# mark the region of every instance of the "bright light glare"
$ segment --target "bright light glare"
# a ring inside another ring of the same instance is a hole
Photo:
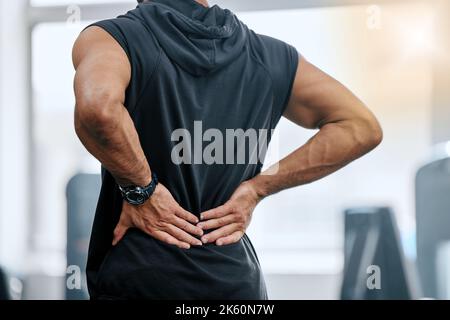
[[[434,50],[435,41],[434,32],[434,20],[431,16],[412,23],[402,26],[402,37],[404,40],[405,49],[409,55],[423,54],[432,53]]]

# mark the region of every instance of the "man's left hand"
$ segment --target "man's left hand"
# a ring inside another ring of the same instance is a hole
[[[204,230],[217,229],[203,236],[201,239],[203,243],[215,243],[219,246],[231,244],[238,242],[244,235],[251,221],[253,211],[261,199],[250,181],[247,181],[242,183],[227,202],[221,206],[201,213],[201,221],[196,225]]]

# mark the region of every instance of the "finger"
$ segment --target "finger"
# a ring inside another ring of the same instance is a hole
[[[206,220],[214,218],[219,218],[224,216],[230,213],[230,209],[227,204],[215,208],[201,213],[201,220]]]
[[[229,214],[223,217],[203,221],[197,224],[197,226],[204,230],[215,229],[219,228],[237,221],[237,215],[235,214]]]
[[[187,211],[181,207],[180,207],[178,211],[175,212],[176,215],[181,218],[185,220],[194,224],[198,223],[199,221],[198,217],[188,211]]]
[[[183,219],[176,216],[175,215],[173,222],[174,225],[183,230],[191,234],[202,236],[204,232],[203,231],[199,226],[195,226]]]
[[[153,237],[161,241],[169,244],[174,245],[180,248],[185,249],[190,249],[190,244],[185,242],[180,241],[174,237],[167,233],[163,231],[156,231],[152,233],[152,235]]]
[[[202,242],[198,239],[190,235],[184,231],[174,225],[170,224],[168,224],[165,231],[180,241],[188,243],[192,245],[196,245],[201,246]]]
[[[113,233],[113,240],[112,245],[115,246],[124,236],[129,227],[124,224],[120,221],[116,227]]]
[[[242,238],[243,234],[243,232],[241,231],[237,231],[228,236],[220,238],[216,241],[216,245],[220,246],[227,245],[231,244],[236,243]]]
[[[239,225],[240,224],[234,223],[233,223],[220,228],[205,235],[201,238],[202,242],[206,244],[207,243],[211,243],[216,241],[217,239],[230,235],[236,231],[238,231]]]

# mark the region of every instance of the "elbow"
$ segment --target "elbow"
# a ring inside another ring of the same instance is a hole
[[[75,109],[74,123],[76,132],[79,137],[83,136],[87,134],[99,137],[105,136],[108,132],[115,128],[118,122],[119,113],[115,109],[119,101],[107,95],[101,95],[103,96],[77,98]]]
[[[368,126],[369,136],[369,140],[368,144],[371,149],[375,149],[377,147],[382,143],[384,134],[381,126],[377,119],[374,117]]]
[[[369,117],[369,118],[360,120],[359,130],[356,131],[361,133],[358,136],[360,137],[356,139],[359,145],[368,152],[376,148],[382,143],[383,139],[383,131],[381,126],[377,119],[373,116]]]

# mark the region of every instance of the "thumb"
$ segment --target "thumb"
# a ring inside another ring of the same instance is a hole
[[[120,220],[113,233],[113,238],[112,245],[115,246],[124,236],[129,228],[129,227],[122,222],[122,220]]]

